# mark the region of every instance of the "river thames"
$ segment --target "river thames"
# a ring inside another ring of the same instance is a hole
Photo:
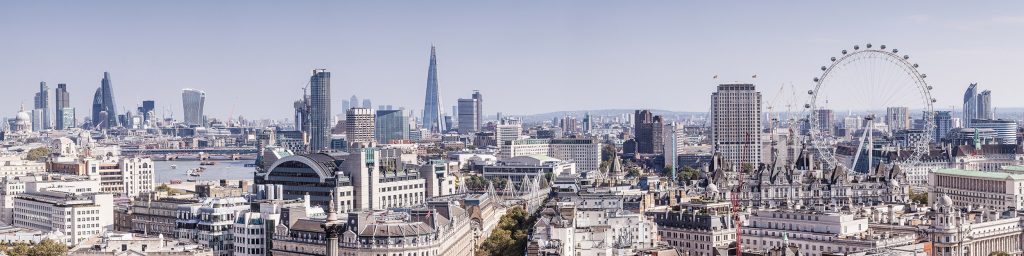
[[[156,184],[166,183],[172,180],[179,180],[183,181],[190,179],[215,181],[223,179],[235,180],[244,179],[252,179],[255,171],[255,167],[246,167],[245,164],[251,164],[254,160],[236,160],[234,161],[214,161],[216,165],[210,165],[202,166],[207,169],[198,177],[191,177],[186,174],[187,170],[197,168],[201,166],[199,161],[154,161],[155,169],[155,178]],[[173,164],[177,168],[172,168]]]

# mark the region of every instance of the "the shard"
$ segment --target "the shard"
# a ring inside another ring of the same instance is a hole
[[[423,114],[423,128],[428,129],[432,132],[439,133],[444,131],[442,104],[441,98],[439,92],[439,87],[437,77],[437,67],[435,46],[431,46],[430,58],[428,72],[427,84]]]

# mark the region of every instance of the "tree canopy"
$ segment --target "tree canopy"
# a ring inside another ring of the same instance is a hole
[[[37,147],[39,148],[34,148],[28,151],[26,158],[26,160],[34,161],[38,161],[44,158],[48,155],[49,155],[49,149],[45,147]]]
[[[66,255],[68,252],[68,247],[61,243],[48,239],[46,239],[35,245],[20,242],[8,245],[0,245],[0,252],[10,256],[55,256]]]

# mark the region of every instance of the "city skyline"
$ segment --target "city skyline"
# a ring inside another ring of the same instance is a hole
[[[1022,66],[1014,61],[1024,56],[1017,30],[1024,25],[1020,3],[996,4],[979,3],[954,9],[920,2],[890,3],[889,8],[863,9],[868,15],[843,14],[833,17],[833,10],[863,8],[861,4],[831,3],[824,4],[754,3],[737,6],[661,2],[647,5],[530,2],[521,6],[501,3],[380,5],[356,3],[329,3],[316,10],[318,18],[303,17],[309,6],[298,5],[276,8],[258,3],[231,10],[228,3],[167,5],[153,4],[88,4],[68,2],[12,4],[0,9],[0,31],[13,40],[0,42],[0,52],[10,60],[0,63],[0,84],[13,90],[0,97],[5,116],[11,116],[21,103],[29,106],[39,81],[67,84],[73,108],[88,109],[89,96],[104,70],[118,76],[118,113],[136,108],[144,99],[157,101],[156,115],[182,117],[175,91],[191,87],[204,88],[210,98],[207,115],[224,120],[234,110],[237,117],[283,119],[291,116],[290,101],[276,98],[279,94],[300,94],[310,68],[336,69],[334,96],[355,94],[422,114],[424,49],[431,43],[441,48],[440,72],[441,98],[455,99],[476,89],[494,96],[488,101],[487,117],[499,112],[514,115],[542,113],[554,110],[625,109],[639,108],[707,112],[708,99],[699,95],[712,92],[717,84],[737,81],[755,83],[770,100],[779,86],[792,83],[796,89],[809,88],[817,68],[840,50],[867,43],[888,44],[907,51],[929,76],[928,83],[934,86],[937,111],[961,105],[960,96],[967,85],[974,82],[994,92],[1012,92],[1024,79],[1012,75]],[[321,26],[337,28],[327,36],[342,39],[323,52],[299,49],[299,40],[289,40]],[[997,108],[1023,107],[1008,97],[994,97],[992,104]],[[628,88],[637,92],[658,91],[641,97],[617,98],[619,92]],[[559,101],[559,94],[579,95],[592,101]],[[516,99],[531,97],[544,104],[519,106]],[[196,21],[169,19],[169,15],[186,14]],[[366,36],[380,31],[395,31],[380,38]],[[778,15],[795,17],[792,22],[769,18]],[[58,19],[45,21],[34,19],[43,13]],[[748,17],[721,22],[723,15]],[[254,17],[277,16],[275,21],[260,21]],[[203,44],[183,42],[173,37],[189,38]],[[66,39],[38,41],[56,34]],[[223,72],[249,74],[244,76],[221,76]],[[341,106],[342,97],[332,97],[335,106]],[[252,88],[254,93],[237,93],[242,88]],[[440,109],[447,110],[456,102],[450,101]],[[771,34],[789,34],[798,36],[782,38]],[[471,37],[463,31],[481,31]],[[60,41],[80,41],[70,46]],[[431,22],[413,23],[428,17]],[[110,15],[132,11],[131,15]],[[478,24],[463,24],[476,19]]]

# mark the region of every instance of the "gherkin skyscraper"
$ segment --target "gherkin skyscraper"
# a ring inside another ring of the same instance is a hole
[[[444,122],[442,107],[443,106],[439,91],[439,87],[437,77],[437,72],[436,51],[434,46],[431,46],[431,50],[428,71],[427,84],[423,114],[423,118],[422,122],[424,128],[437,133],[443,132]]]

